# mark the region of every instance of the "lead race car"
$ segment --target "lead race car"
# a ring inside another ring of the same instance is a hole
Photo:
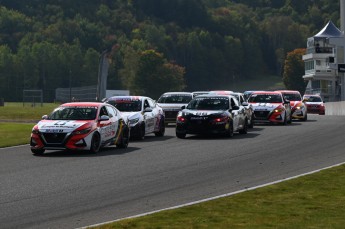
[[[292,122],[290,101],[284,99],[283,95],[277,91],[256,91],[251,94],[248,100],[248,103],[252,104],[254,112],[254,123],[279,123],[285,125]]]
[[[93,102],[79,102],[77,103],[66,103],[61,105],[57,108],[49,115],[44,115],[42,120],[33,127],[31,135],[30,145],[32,153],[36,155],[41,155],[47,150],[87,150],[93,153],[97,153],[102,146],[115,145],[120,148],[127,148],[129,141],[129,128],[127,122],[116,108],[109,104]]]
[[[106,102],[114,106],[121,111],[124,116],[128,118],[129,122],[131,137],[138,139],[143,139],[146,134],[154,133],[157,136],[164,136],[165,132],[165,118],[164,113],[162,108],[155,103],[151,98],[144,96],[114,96],[107,99]]]
[[[176,136],[179,138],[185,138],[187,134],[222,134],[228,137],[232,137],[235,131],[246,135],[248,127],[247,118],[244,112],[244,107],[239,105],[237,100],[233,96],[225,95],[208,94],[206,95],[201,95],[196,97],[189,103],[187,107],[183,107],[184,109],[178,113],[176,123]]]

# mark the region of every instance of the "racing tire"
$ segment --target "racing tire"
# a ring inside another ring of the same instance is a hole
[[[38,155],[43,155],[45,151],[45,149],[31,149],[31,152],[35,155],[40,156]]]
[[[287,119],[287,124],[291,124],[292,122],[292,116],[290,112],[290,117],[288,121]]]
[[[303,117],[302,121],[307,121],[308,120],[307,113],[306,112],[304,119]]]
[[[145,137],[145,124],[143,123],[142,122],[139,133],[137,137],[138,140],[143,140]]]
[[[156,135],[154,136],[160,137],[164,136],[165,132],[165,122],[163,117],[160,121],[160,124],[159,131],[154,133]]]
[[[181,133],[176,133],[176,137],[181,139],[185,139],[186,135],[187,134]]]
[[[248,123],[247,118],[244,123],[244,125],[242,129],[240,130],[239,131],[240,134],[247,134],[248,130]]]
[[[250,121],[249,125],[248,123],[248,128],[253,128],[254,126],[254,114],[252,114]]]
[[[117,149],[118,148],[124,149],[128,147],[129,141],[129,128],[127,127],[125,127],[121,135],[121,139],[119,143],[117,144],[116,145]]]
[[[284,120],[282,124],[283,125],[287,125],[287,115],[285,111],[285,113]]]
[[[90,149],[89,151],[92,153],[94,153],[94,154],[99,152],[101,144],[101,139],[99,134],[98,133],[94,133],[92,137]]]
[[[234,134],[233,127],[233,122],[230,122],[229,124],[229,128],[227,132],[225,133],[225,137],[230,138],[232,138]]]

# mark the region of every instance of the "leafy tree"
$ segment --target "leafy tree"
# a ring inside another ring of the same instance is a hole
[[[6,8],[0,5],[0,44],[7,44],[12,50],[16,50],[18,45],[20,41],[24,36],[26,32],[31,30],[31,27],[32,21],[27,17],[21,13],[13,10],[9,10]]]
[[[302,94],[304,94],[306,85],[302,77],[304,74],[304,63],[301,57],[305,54],[306,50],[307,49],[296,49],[293,51],[288,53],[285,62],[283,77],[283,81],[287,89],[293,90],[297,90]]]
[[[177,65],[172,63],[168,63],[161,53],[159,53],[154,50],[146,50],[136,55],[133,52],[134,57],[132,57],[133,62],[134,60],[138,65],[137,69],[131,71],[127,71],[128,75],[126,75],[126,83],[132,94],[139,95],[147,95],[153,98],[157,98],[163,93],[167,91],[179,91],[184,89],[185,87],[183,76],[184,74],[184,69]]]

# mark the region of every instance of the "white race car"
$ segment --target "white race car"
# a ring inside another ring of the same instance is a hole
[[[158,105],[163,108],[165,115],[165,124],[167,125],[170,123],[176,123],[176,118],[179,111],[182,110],[182,106],[187,106],[190,101],[192,100],[193,96],[193,94],[189,92],[167,92],[160,96],[160,97],[157,102]]]
[[[153,133],[157,136],[164,136],[165,130],[165,118],[164,113],[162,108],[155,103],[155,101],[148,97],[142,96],[114,96],[107,99],[106,98],[106,102],[114,106],[123,113],[121,114],[128,118],[130,129],[130,137],[137,139],[142,139],[148,134]]]

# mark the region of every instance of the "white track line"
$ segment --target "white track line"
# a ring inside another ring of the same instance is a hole
[[[323,170],[329,169],[335,167],[345,164],[345,162],[344,162],[337,164],[320,169],[294,176],[276,181],[248,188],[233,192],[208,198],[179,205],[158,210],[148,212],[128,217],[118,219],[101,223],[83,227],[77,229],[85,229],[91,227],[95,227],[100,226],[111,223],[116,222],[121,220],[135,218],[152,214],[157,213],[162,211],[175,209],[183,207],[197,204],[208,201],[213,200],[220,198],[226,197],[237,194],[247,191],[252,190],[271,185],[279,183],[300,177],[308,175],[319,172]]]

